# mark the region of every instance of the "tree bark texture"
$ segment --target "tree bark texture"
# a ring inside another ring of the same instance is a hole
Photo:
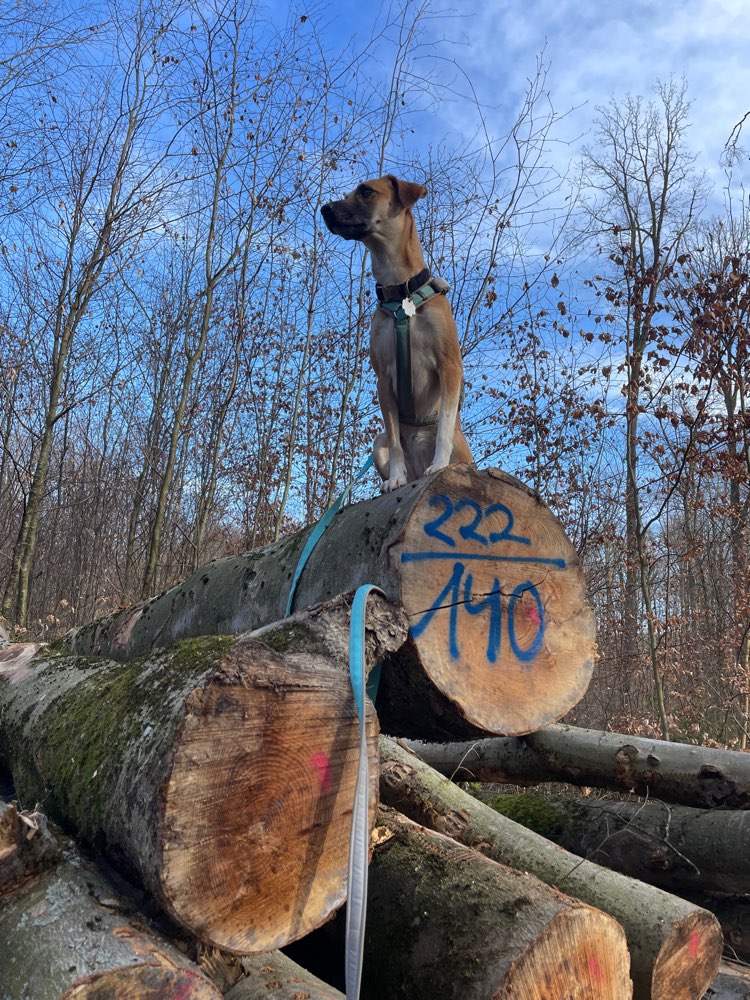
[[[485,1000],[493,998],[513,1000],[630,998],[632,994],[627,948],[621,926],[605,914],[569,898],[530,875],[503,866],[445,836],[414,823],[393,810],[382,808],[373,837],[375,845],[369,873],[368,904],[361,1000],[429,1000]],[[334,949],[344,935],[342,912],[316,934],[318,955]]]
[[[85,861],[66,840],[60,862],[3,899],[0,908],[0,940],[2,944],[0,967],[0,996],[5,1000],[112,1000],[115,996],[132,1000],[162,1000],[179,997],[183,1000],[219,1000],[221,993],[174,946],[123,914],[117,894],[91,863]]]
[[[242,960],[244,976],[237,984],[224,994],[226,1000],[299,1000],[344,1000],[344,995],[307,971],[280,952],[274,954],[247,957]]]
[[[389,600],[405,609],[412,635],[401,656],[383,667],[381,692],[393,707],[421,703],[426,710],[416,716],[407,710],[380,717],[385,731],[433,739],[486,733],[529,733],[560,717],[583,697],[593,670],[594,617],[586,601],[585,582],[577,554],[555,518],[532,491],[498,470],[479,471],[470,466],[453,466],[404,488],[340,510],[320,539],[302,573],[295,597],[295,607],[311,606],[368,582],[379,586]],[[65,641],[69,651],[126,660],[188,636],[239,633],[283,618],[298,558],[312,529],[261,549],[211,563],[165,594],[72,632]]]
[[[413,748],[421,758],[441,773],[458,779],[531,785],[547,782],[563,782],[655,797],[665,801],[706,809],[719,808],[750,809],[750,755],[735,751],[688,745],[555,724],[523,737],[437,745],[415,744]]]
[[[691,1000],[701,996],[717,972],[722,950],[722,931],[712,914],[670,894],[571,855],[543,837],[507,819],[466,793],[393,741],[381,738],[381,801],[404,812],[413,819],[446,834],[504,864],[531,873],[560,890],[612,915],[624,928],[629,946],[634,997],[644,1000]]]
[[[542,834],[566,849],[587,859],[670,891],[715,891],[740,894],[750,892],[750,811],[726,810],[701,810],[650,800],[643,802],[618,802],[594,798],[562,799],[528,793],[492,796],[490,804],[505,815]]]
[[[105,851],[111,860],[153,893],[174,919],[202,941],[239,954],[275,949],[306,933],[326,919],[345,899],[349,833],[358,759],[358,722],[348,674],[348,601],[342,598],[328,606],[309,611],[262,631],[262,638],[217,636],[187,640],[126,664],[45,648],[14,646],[0,652],[0,756],[11,766],[18,796],[26,802],[45,801],[48,811]],[[368,603],[367,659],[374,663],[402,642],[405,629],[382,598]],[[371,824],[377,807],[377,719],[369,701],[365,709],[371,778],[369,793]]]

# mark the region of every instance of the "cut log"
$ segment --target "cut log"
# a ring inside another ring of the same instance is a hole
[[[627,948],[622,928],[611,917],[569,898],[530,875],[507,868],[445,836],[415,824],[393,810],[382,809],[374,835],[374,849],[370,867],[361,1000],[403,997],[412,1000],[486,1000],[490,998],[537,1000],[566,997],[625,1000],[632,996]],[[319,962],[324,962],[326,952],[336,951],[344,932],[342,912],[315,935]]]
[[[58,852],[58,845],[53,835],[48,830],[46,816],[38,811],[23,811],[19,814],[16,804],[0,801],[0,895],[19,885],[30,876],[46,868],[56,860]]]
[[[458,779],[531,785],[547,782],[563,782],[637,794],[698,808],[750,809],[750,754],[734,751],[648,739],[557,724],[519,738],[492,739],[454,744],[414,745],[420,757],[441,773]]]
[[[510,818],[547,837],[567,850],[593,861],[670,891],[717,891],[731,893],[750,893],[750,811],[699,810],[650,800],[645,802],[611,801],[599,798],[565,799],[526,793],[515,795],[499,795],[488,798],[488,804]]]
[[[275,949],[321,924],[345,899],[349,833],[358,759],[358,723],[348,675],[348,601],[343,598],[262,631],[262,638],[215,636],[185,641],[128,664],[44,649],[31,650],[16,646],[0,652],[0,754],[11,766],[20,800],[45,802],[51,814],[70,825],[157,897],[172,917],[202,941],[242,954]],[[405,626],[380,597],[367,603],[367,658],[371,664],[402,643]],[[367,725],[371,768],[370,811],[373,824],[377,802],[377,719],[368,702]]]
[[[219,1000],[221,993],[173,946],[121,912],[117,894],[92,865],[81,858],[66,840],[60,862],[3,899],[0,908],[0,994],[3,998],[43,1000],[109,1000],[118,996],[131,1000],[162,1000],[179,997],[185,1000]]]
[[[306,607],[372,582],[409,615],[412,639],[397,660],[384,666],[380,689],[392,712],[379,708],[382,728],[392,734],[442,738],[491,732],[513,734],[533,731],[559,718],[579,701],[587,689],[593,666],[594,616],[586,601],[586,585],[577,554],[556,519],[531,490],[497,470],[479,471],[469,466],[450,466],[437,474],[339,512],[318,542],[301,576],[296,593],[296,607]],[[163,595],[72,632],[66,641],[70,651],[128,660],[187,636],[242,632],[282,618],[302,548],[312,529],[307,529],[281,542],[240,556],[212,562]]]
[[[311,974],[280,952],[276,952],[270,955],[254,956],[243,958],[242,965],[244,976],[234,987],[224,994],[226,1000],[299,1000],[344,1000],[343,994]]]
[[[502,863],[528,872],[559,889],[614,916],[625,929],[630,951],[634,996],[646,1000],[691,1000],[702,995],[716,974],[722,951],[722,933],[716,918],[705,910],[665,892],[573,856],[541,836],[518,825],[467,794],[392,740],[381,739],[381,800],[416,820],[444,833]]]

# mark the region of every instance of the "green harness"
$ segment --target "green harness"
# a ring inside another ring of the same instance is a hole
[[[423,304],[435,295],[447,293],[448,285],[442,279],[429,277],[428,272],[428,279],[412,292],[406,295],[400,300],[379,301],[379,307],[390,315],[394,324],[396,355],[397,389],[397,403],[400,422],[413,426],[423,426],[437,424],[439,417],[438,413],[423,418],[417,417],[414,411],[410,333],[410,319]],[[380,300],[381,286],[378,286],[378,296]],[[391,291],[391,285],[386,291]]]

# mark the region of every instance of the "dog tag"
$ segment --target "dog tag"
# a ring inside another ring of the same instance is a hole
[[[405,298],[402,302],[401,307],[408,318],[415,316],[417,311],[415,306],[413,302],[410,298]]]

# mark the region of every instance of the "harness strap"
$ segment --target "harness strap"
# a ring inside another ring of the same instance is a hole
[[[394,323],[395,344],[396,348],[397,402],[400,422],[412,426],[423,426],[437,424],[439,417],[437,413],[424,418],[417,417],[414,408],[411,355],[410,318],[424,303],[437,294],[445,294],[448,285],[438,279],[430,279],[399,301],[379,301],[379,308],[389,313]],[[420,272],[412,281],[422,277],[426,272]],[[403,288],[408,282],[401,286],[387,286],[389,291],[393,287]],[[376,286],[378,290],[384,286]]]

